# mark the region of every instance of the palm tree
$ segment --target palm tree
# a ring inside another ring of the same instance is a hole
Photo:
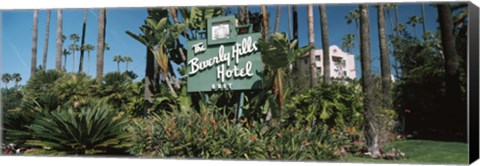
[[[269,35],[268,15],[266,6],[264,5],[262,5],[261,7],[262,17],[263,15],[262,20],[262,27],[263,25],[262,37],[263,39],[267,39]]]
[[[389,19],[389,22],[391,27],[391,31],[392,35],[393,35],[395,27],[393,23],[390,11],[390,9],[393,9],[397,6],[394,4],[390,3],[388,4],[384,4],[384,7],[386,12]],[[397,34],[398,36],[398,33]]]
[[[390,86],[391,82],[390,71],[390,66],[389,55],[388,44],[387,40],[385,20],[384,13],[384,6],[383,4],[379,4],[377,10],[378,21],[379,41],[381,64],[382,86],[383,88],[384,98],[386,102],[389,102],[390,98]]]
[[[426,21],[425,13],[424,4],[422,1],[421,5],[422,19],[423,20],[421,20],[423,28],[423,35],[422,35],[426,41],[426,37],[428,36],[425,36],[426,32],[426,24],[425,19]]]
[[[11,76],[12,80],[16,81],[15,82],[15,87],[18,87],[18,84],[22,79],[21,75],[18,73],[13,73],[12,78]]]
[[[281,7],[280,5],[277,5],[276,18],[275,26],[274,29],[274,33],[277,33],[279,28],[280,21],[280,17]]]
[[[42,67],[44,71],[46,70],[46,66],[48,53],[48,48],[49,34],[50,24],[51,10],[47,10],[47,16],[46,27],[45,40],[44,51],[43,58],[43,62]]]
[[[37,50],[37,44],[38,26],[38,9],[36,9],[34,10],[33,19],[32,38],[32,48],[31,65],[31,74],[30,78],[33,78],[35,74],[36,68]]]
[[[63,10],[59,9],[57,11],[57,24],[56,41],[56,70],[58,71],[62,70],[62,49],[63,43],[62,36],[63,38],[62,31],[62,26],[63,20],[62,11]]]
[[[86,30],[87,14],[87,9],[84,9],[83,23],[82,32],[81,42],[80,49],[81,47],[80,52],[79,68],[79,72],[82,72],[83,70],[84,51],[86,51],[82,48],[85,48],[85,36]]]
[[[356,9],[349,11],[349,15],[345,17],[347,24],[350,24],[354,22],[355,24],[355,34],[356,32],[358,36],[359,30],[359,26],[358,24],[360,17],[359,9],[357,7]]]
[[[314,5],[310,4],[308,6],[307,4],[308,22],[308,27],[309,45],[312,46],[314,49],[315,45],[314,34],[314,29],[313,10],[313,6]],[[311,87],[317,87],[318,81],[316,68],[315,51],[313,48],[310,52],[310,64],[311,82]]]
[[[465,132],[465,125],[458,125],[464,116],[465,113],[459,113],[451,110],[462,110],[463,105],[461,99],[462,98],[461,91],[460,73],[459,62],[460,58],[457,52],[454,25],[451,6],[447,3],[440,3],[437,7],[438,12],[441,35],[442,45],[445,62],[444,66],[445,70],[445,76],[446,98],[452,100],[447,104],[445,111],[445,116],[449,119],[444,119],[450,126],[454,128],[458,127],[461,132]]]
[[[352,49],[355,47],[354,42],[354,41],[356,37],[354,34],[347,34],[342,38],[343,42],[342,45],[342,49],[345,49],[348,53],[352,54]]]
[[[124,58],[120,55],[116,55],[116,57],[115,55],[113,61],[117,63],[117,72],[120,72],[119,65],[120,62],[124,62]]]
[[[5,84],[5,89],[8,89],[8,83],[12,80],[12,76],[10,74],[6,73],[5,72],[2,76],[1,80],[2,78],[2,80]]]
[[[71,54],[71,53],[68,49],[64,49],[62,53],[62,54],[64,57],[64,64],[63,68],[66,72],[66,70],[67,56]]]
[[[320,15],[321,17],[321,29],[322,37],[323,57],[323,66],[324,68],[323,77],[326,84],[329,85],[331,84],[330,71],[330,62],[329,45],[328,26],[326,10],[326,6],[327,5],[323,4],[319,6]]]
[[[106,10],[107,9],[103,8],[99,10],[98,25],[97,52],[97,65],[96,74],[97,82],[100,83],[101,83],[103,77],[104,59],[105,42],[106,20]]]
[[[75,65],[75,59],[76,59],[75,55],[76,51],[80,50],[80,47],[75,43],[78,42],[80,40],[80,36],[79,38],[78,34],[74,33],[69,36],[69,39],[73,41],[73,44],[70,45],[69,48],[72,52],[73,54],[73,63],[72,72],[76,72],[74,71]]]
[[[76,72],[74,71],[75,65],[75,58],[76,60],[75,56],[75,52],[79,50],[79,46],[75,44],[71,44],[69,47],[69,48],[71,51],[73,56],[72,59],[73,57],[72,72]]]
[[[407,20],[407,24],[411,25],[414,31],[414,37],[418,36],[415,34],[417,34],[416,31],[416,27],[417,23],[422,23],[422,21],[419,17],[415,16],[410,16],[408,22]]]
[[[124,60],[126,63],[126,67],[125,71],[128,71],[128,64],[134,60],[131,58],[132,57],[126,56],[125,55]]]
[[[91,44],[87,44],[86,46],[85,44],[84,50],[87,51],[87,74],[89,73],[89,69],[90,69],[89,65],[90,57],[90,52],[94,50],[95,48],[95,46]]]
[[[292,8],[293,18],[293,38],[294,40],[298,40],[298,16],[297,7],[295,4]],[[295,48],[298,48],[298,41],[295,46]]]
[[[369,28],[370,26],[369,21],[369,17],[368,6],[365,4],[361,4],[360,7],[360,52],[361,58],[362,78],[363,90],[364,94],[365,116],[365,123],[367,124],[365,133],[367,148],[368,146],[369,151],[375,158],[380,156],[380,136],[378,131],[379,125],[377,121],[375,108],[374,101],[375,99],[373,95],[374,93],[372,76],[371,75],[370,52],[370,35]]]
[[[249,21],[248,7],[246,6],[239,6],[238,9],[238,13],[237,13],[240,26],[241,25],[247,24]]]

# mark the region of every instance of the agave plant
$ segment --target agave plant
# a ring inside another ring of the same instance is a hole
[[[131,145],[130,136],[125,129],[127,120],[125,116],[120,115],[104,102],[98,102],[82,108],[78,112],[71,108],[64,110],[60,110],[49,112],[44,112],[36,118],[32,125],[28,126],[34,139],[26,141],[28,145],[37,146],[38,148],[27,151],[26,154],[51,154],[55,155],[76,154],[106,154],[116,152]]]

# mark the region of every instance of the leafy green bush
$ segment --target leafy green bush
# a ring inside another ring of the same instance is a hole
[[[34,139],[26,141],[28,145],[36,146],[37,148],[27,151],[26,154],[51,154],[55,155],[68,154],[113,154],[122,153],[122,149],[132,145],[129,139],[131,136],[125,130],[127,119],[123,116],[119,114],[102,101],[79,108],[81,110],[77,112],[72,107],[66,110],[48,111],[43,111],[33,122],[28,128]]]

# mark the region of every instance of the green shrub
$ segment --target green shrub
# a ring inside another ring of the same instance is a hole
[[[32,140],[27,141],[28,145],[36,146],[37,148],[27,151],[26,154],[99,154],[112,154],[122,153],[121,150],[131,145],[129,139],[130,135],[125,130],[127,119],[123,116],[119,114],[103,102],[98,102],[87,106],[81,107],[79,111],[74,111],[73,107],[66,110],[48,111],[43,111],[28,128],[33,136]]]

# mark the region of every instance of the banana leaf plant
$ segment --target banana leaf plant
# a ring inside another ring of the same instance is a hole
[[[278,107],[272,107],[273,102],[269,104],[271,108],[278,108],[277,112],[273,112],[277,117],[281,116],[285,96],[283,84],[283,79],[289,70],[288,71],[289,65],[293,63],[299,58],[309,52],[314,46],[305,46],[301,48],[295,49],[295,47],[297,40],[290,42],[287,40],[285,35],[280,33],[276,33],[266,40],[260,39],[258,43],[260,50],[262,54],[262,60],[265,65],[265,75],[264,79],[265,89],[273,89],[273,95],[272,97],[276,98]],[[275,100],[267,99],[267,102],[271,102]]]
[[[171,68],[169,53],[178,44],[177,40],[181,33],[185,28],[185,24],[176,23],[172,24],[168,19],[168,15],[160,16],[160,18],[153,16],[149,17],[145,20],[145,24],[140,27],[140,29],[143,34],[136,34],[130,31],[126,31],[127,34],[141,43],[148,47],[155,57],[156,62],[159,66],[161,71],[163,80],[166,84],[171,94],[176,97],[176,93],[170,83],[169,77],[174,77],[174,73],[169,71],[174,69]]]
[[[224,8],[218,7],[211,8],[207,7],[191,7],[190,9],[188,8],[180,8],[179,10],[184,20],[184,23],[188,26],[186,30],[185,28],[184,36],[188,39],[186,40],[190,40],[198,38],[194,32],[203,31],[201,30],[206,30],[207,26],[207,19],[213,18],[215,17],[222,16],[224,12]],[[187,30],[191,30],[189,34]]]

